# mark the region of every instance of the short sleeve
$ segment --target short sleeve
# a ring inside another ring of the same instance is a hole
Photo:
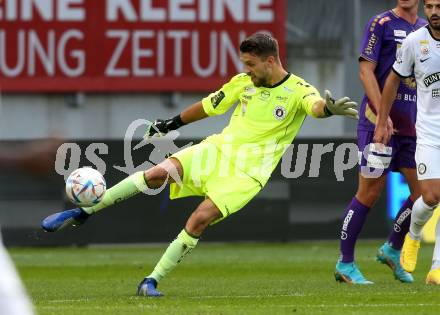
[[[239,100],[239,96],[243,89],[247,81],[246,78],[247,74],[239,74],[234,76],[231,80],[222,86],[222,88],[210,94],[202,100],[203,109],[209,117],[210,116],[220,115],[224,113],[230,109]]]
[[[382,17],[380,15],[372,18],[368,23],[365,28],[363,37],[360,48],[360,53],[359,60],[365,59],[365,60],[377,63],[380,57],[380,53],[382,45],[384,31],[385,27],[385,23],[388,22],[389,18],[388,16]]]
[[[398,49],[395,62],[393,65],[393,69],[395,73],[404,78],[412,76],[414,67],[415,59],[414,52],[412,46],[411,36],[410,36],[403,40],[402,46]]]
[[[300,90],[299,101],[301,105],[301,108],[305,111],[307,115],[314,117],[315,117],[312,110],[314,104],[322,99],[319,92],[318,91],[315,87],[306,83],[301,85],[299,86],[301,86]]]

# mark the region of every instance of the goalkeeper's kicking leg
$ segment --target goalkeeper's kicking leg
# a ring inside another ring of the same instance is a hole
[[[168,182],[176,182],[176,179],[181,179],[183,174],[182,166],[177,159],[171,158],[156,166],[144,172],[138,172],[125,179],[108,190],[100,203],[92,207],[84,208],[78,208],[56,213],[43,220],[42,227],[47,231],[53,232],[59,230],[68,225],[79,225],[85,222],[90,215],[109,206],[133,196],[148,189],[155,189],[159,188]],[[222,213],[214,203],[207,197],[191,215],[184,228],[173,242],[169,246],[151,274],[146,277],[138,286],[138,295],[153,296],[163,296],[160,292],[156,290],[157,283],[177,265],[183,258],[187,254],[197,245],[198,239],[204,230],[209,224],[222,217]]]
[[[42,221],[42,228],[48,232],[54,232],[71,225],[75,226],[83,224],[91,215],[107,207],[132,197],[141,192],[147,193],[160,188],[165,184],[182,180],[183,170],[181,163],[176,159],[170,158],[144,172],[140,171],[133,174],[107,190],[102,200],[98,204],[91,207],[76,208],[52,214]]]

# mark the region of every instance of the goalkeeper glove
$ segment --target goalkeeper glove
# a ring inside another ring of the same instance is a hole
[[[170,119],[165,120],[161,119],[156,119],[153,123],[148,126],[145,135],[148,138],[153,136],[157,134],[161,135],[166,134],[171,131],[179,128],[185,124],[181,119],[180,114]]]
[[[355,109],[358,103],[351,101],[349,97],[344,97],[335,101],[332,97],[330,91],[326,90],[325,93],[325,104],[324,111],[327,116],[338,115],[342,115],[347,116],[354,119],[359,119],[358,111]]]

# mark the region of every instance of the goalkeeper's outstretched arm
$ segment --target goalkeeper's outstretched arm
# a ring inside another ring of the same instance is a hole
[[[158,133],[162,134],[166,134],[170,131],[175,130],[185,125],[202,119],[208,117],[204,109],[201,101],[200,101],[192,105],[187,108],[178,115],[172,118],[166,120],[160,119],[156,119],[153,124],[148,127],[146,133],[145,137],[150,137]]]
[[[186,124],[206,118],[208,116],[204,110],[201,100],[185,109],[180,115],[180,117],[183,123]]]

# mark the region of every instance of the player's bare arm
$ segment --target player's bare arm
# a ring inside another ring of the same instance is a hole
[[[374,108],[377,114],[379,112],[379,108],[381,101],[381,94],[378,82],[375,73],[376,68],[377,64],[375,63],[361,58],[359,65],[359,76],[369,101],[369,105]],[[393,130],[393,124],[391,118],[388,117],[387,122],[387,127],[389,130]]]
[[[391,110],[392,105],[396,97],[398,89],[400,82],[400,77],[393,71],[391,71],[386,81],[383,91],[381,101],[379,108],[375,131],[374,141],[377,143],[387,144],[392,136],[392,131],[387,126],[387,122],[389,119],[389,114]]]
[[[208,117],[204,109],[201,100],[185,109],[180,115],[181,119],[185,125],[205,118]]]
[[[359,77],[361,81],[370,104],[378,113],[378,108],[380,104],[381,95],[379,85],[375,73],[376,63],[362,59],[360,60],[359,67]]]

